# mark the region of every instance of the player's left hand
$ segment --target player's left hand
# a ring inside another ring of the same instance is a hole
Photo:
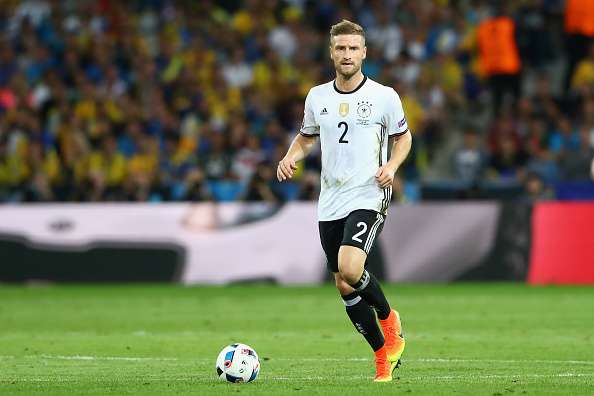
[[[375,175],[378,185],[382,188],[387,188],[393,184],[394,178],[396,171],[387,165],[382,165],[378,170]]]

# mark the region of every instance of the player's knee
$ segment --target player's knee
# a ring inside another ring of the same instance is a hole
[[[346,281],[339,277],[336,277],[335,282],[336,287],[341,295],[345,296],[353,292],[353,289]]]
[[[363,266],[356,262],[352,261],[345,260],[345,261],[339,264],[339,271],[342,278],[350,285],[356,283],[360,278],[363,271]]]
[[[363,272],[366,256],[364,252],[357,248],[349,246],[342,246],[339,251],[338,262],[338,267],[340,275],[347,283],[351,285],[358,282]]]

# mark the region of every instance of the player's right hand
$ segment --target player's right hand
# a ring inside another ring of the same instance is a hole
[[[277,179],[281,182],[287,179],[292,178],[294,172],[297,168],[295,161],[289,158],[285,157],[279,163],[277,169]]]

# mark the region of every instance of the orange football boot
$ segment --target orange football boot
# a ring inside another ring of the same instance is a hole
[[[386,354],[388,359],[391,364],[391,369],[392,371],[400,366],[401,362],[401,357],[405,347],[405,341],[402,335],[402,328],[399,313],[392,309],[388,317],[384,320],[379,320],[381,326],[383,331],[385,340],[384,347],[386,350]]]
[[[392,381],[392,371],[391,364],[387,357],[386,350],[385,346],[382,346],[379,350],[375,352],[375,356],[376,374],[374,378],[374,382],[387,382]]]

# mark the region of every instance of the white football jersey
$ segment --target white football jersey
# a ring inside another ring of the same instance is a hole
[[[318,217],[321,222],[344,218],[356,209],[367,209],[386,214],[392,191],[391,187],[384,189],[378,186],[375,175],[379,167],[386,163],[388,154],[387,145],[389,136],[396,136],[406,133],[408,129],[400,98],[394,89],[380,84],[365,76],[360,85],[351,92],[342,92],[336,86],[334,81],[313,87],[306,97],[303,123],[300,133],[306,136],[320,136],[322,156],[321,188],[318,206]]]

